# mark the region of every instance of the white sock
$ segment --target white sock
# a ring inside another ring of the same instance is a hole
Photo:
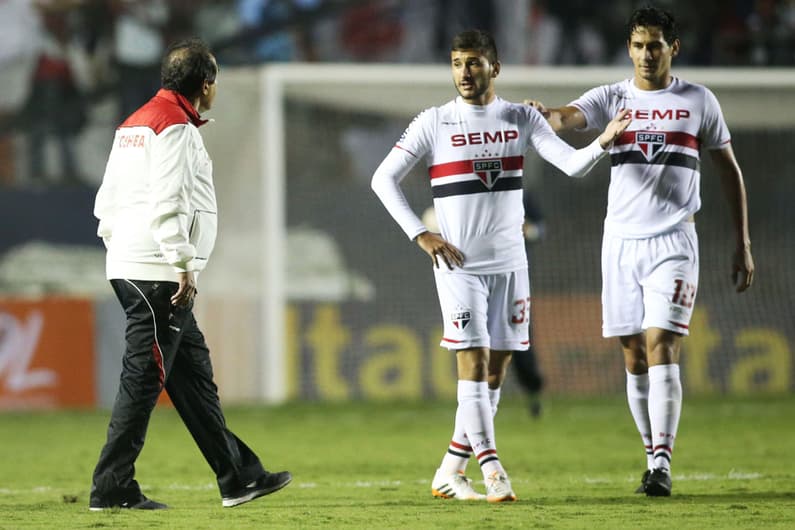
[[[488,392],[492,413],[492,417],[496,416],[501,395],[501,387],[494,389],[489,389]]]
[[[678,364],[655,365],[649,368],[649,414],[652,430],[652,437],[654,457],[654,467],[670,472],[672,454],[677,433],[682,403],[682,388]]]
[[[458,380],[458,405],[464,427],[473,452],[477,459],[485,479],[495,472],[504,474],[504,470],[501,465],[497,453],[491,409],[488,392],[488,383],[480,382]]]
[[[461,408],[459,404],[456,413],[454,431],[451,441],[441,463],[439,468],[442,473],[447,475],[465,472],[469,460],[472,454],[472,449],[467,438],[464,426],[461,417]]]
[[[626,390],[628,404],[633,418],[644,445],[648,469],[652,469],[654,461],[648,403],[649,395],[649,378],[648,374],[632,374],[627,371]]]

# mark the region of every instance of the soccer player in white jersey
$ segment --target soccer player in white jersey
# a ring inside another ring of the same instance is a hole
[[[500,387],[513,350],[522,350],[528,347],[530,292],[522,228],[523,224],[522,187],[523,155],[530,147],[570,176],[584,176],[606,153],[605,149],[628,127],[627,112],[619,112],[595,141],[579,151],[560,140],[541,114],[531,107],[509,103],[495,95],[494,81],[501,70],[493,38],[486,32],[471,29],[454,37],[451,48],[452,77],[459,96],[443,106],[429,108],[416,117],[372,176],[372,188],[407,236],[431,257],[444,324],[442,346],[457,353],[458,401],[453,436],[431,486],[435,497],[496,502],[513,501],[517,499],[498,456],[493,421],[500,395]],[[440,233],[430,232],[407,202],[399,183],[422,157],[427,163]],[[479,462],[486,486],[487,495],[477,493],[463,471],[473,453]]]
[[[612,167],[602,247],[603,307],[603,336],[619,338],[625,361],[628,405],[645,446],[647,469],[636,492],[652,496],[669,496],[671,492],[671,460],[681,412],[682,390],[678,364],[682,337],[688,334],[698,282],[699,262],[694,216],[700,207],[700,150],[706,150],[722,180],[732,217],[735,237],[732,277],[738,293],[750,288],[755,267],[751,253],[745,188],[742,175],[731,146],[730,135],[717,100],[708,88],[672,76],[670,67],[680,48],[676,24],[670,12],[646,6],[633,12],[628,24],[628,53],[634,65],[634,78],[594,88],[566,106],[548,110],[541,102],[526,100],[543,113],[555,130],[599,129],[619,107],[631,110],[632,124],[615,142],[610,152]]]

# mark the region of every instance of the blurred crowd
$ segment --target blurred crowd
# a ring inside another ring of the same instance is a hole
[[[195,35],[209,42],[222,66],[281,61],[441,63],[447,60],[450,37],[463,28],[478,27],[494,32],[504,64],[587,65],[625,64],[626,60],[624,19],[639,3],[635,1],[545,0],[0,0],[0,134],[0,185],[70,183],[84,182],[75,142],[86,126],[92,108],[101,102],[113,101],[108,130],[150,97],[159,87],[159,60],[171,41]],[[678,65],[725,66],[795,66],[795,0],[701,0],[695,10],[690,0],[658,0],[655,4],[672,10],[680,21],[683,46]]]

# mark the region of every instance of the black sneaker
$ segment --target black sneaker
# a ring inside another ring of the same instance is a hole
[[[645,492],[647,496],[671,496],[672,484],[671,477],[669,472],[659,468],[655,468],[651,473],[646,481]]]
[[[540,400],[536,399],[532,399],[529,406],[530,414],[532,418],[537,419],[541,417],[542,411],[542,405]]]
[[[126,501],[114,504],[104,503],[93,501],[90,502],[89,511],[100,511],[118,509],[156,510],[168,509],[168,505],[146,498],[145,496],[141,496],[141,498],[134,501]]]
[[[267,473],[255,481],[240,490],[228,495],[222,496],[222,507],[234,507],[279,490],[291,483],[292,475],[287,471],[272,473]]]
[[[644,472],[641,479],[641,483],[634,492],[634,493],[638,494],[642,494],[646,492],[646,484],[651,473],[651,470],[648,469],[644,471]]]

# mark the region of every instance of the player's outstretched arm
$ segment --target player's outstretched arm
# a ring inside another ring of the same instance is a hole
[[[541,102],[537,100],[526,99],[522,102],[537,109],[548,122],[555,132],[559,132],[585,128],[587,123],[584,115],[577,107],[571,106],[567,106],[556,108],[548,108]]]
[[[607,150],[618,137],[624,132],[631,121],[628,110],[621,110],[608,124],[600,136],[584,148],[575,149],[556,135],[551,126],[536,118],[536,127],[531,136],[531,141],[534,148],[543,159],[551,163],[567,175],[574,178],[583,178],[596,164],[601,158],[607,155]]]
[[[730,144],[723,148],[709,151],[712,161],[720,176],[732,218],[736,241],[736,245],[733,256],[731,277],[737,292],[743,292],[751,286],[754,278],[754,261],[752,256],[749,230],[746,191],[742,174]]]

